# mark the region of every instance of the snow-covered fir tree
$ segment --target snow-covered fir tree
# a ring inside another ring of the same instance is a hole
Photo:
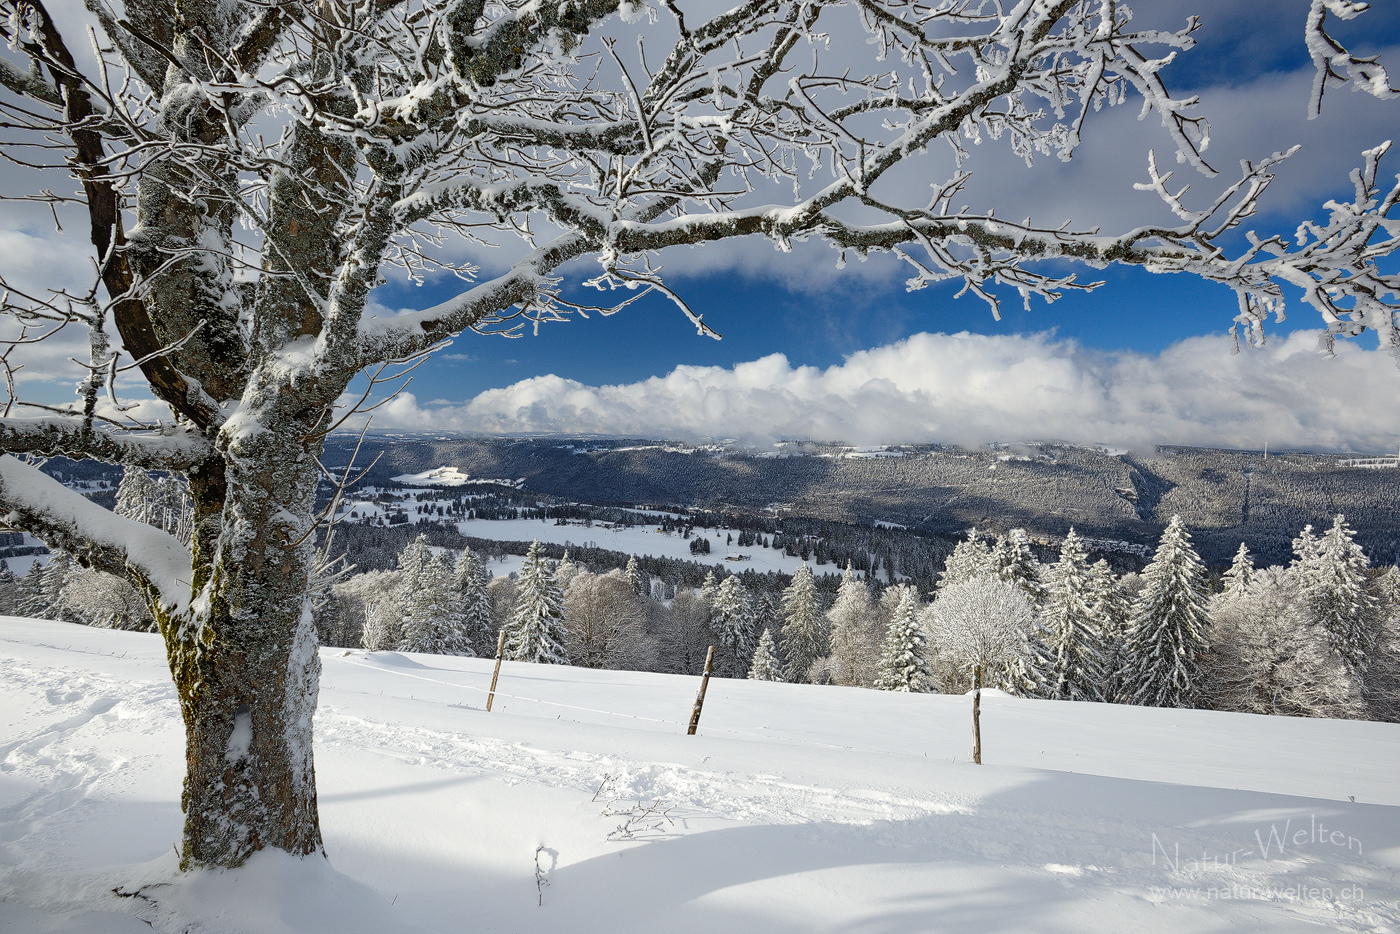
[[[1172,516],[1152,560],[1143,573],[1144,587],[1133,607],[1130,628],[1125,640],[1122,679],[1124,697],[1133,704],[1164,707],[1195,707],[1202,698],[1202,658],[1207,648],[1208,615],[1206,604],[1204,567],[1190,543],[1190,537],[1179,515]]]
[[[9,567],[8,562],[0,559],[0,615],[19,615],[18,611],[20,603],[20,583]]]
[[[707,603],[712,602],[718,587],[713,571],[707,571],[698,593],[699,598]]]
[[[1327,633],[1331,647],[1339,654],[1358,679],[1363,680],[1373,643],[1379,614],[1377,601],[1368,589],[1369,560],[1360,546],[1354,542],[1354,531],[1346,524],[1344,515],[1335,516],[1332,526],[1312,548],[1310,559],[1300,563],[1298,570],[1299,593],[1311,613]]]
[[[494,655],[497,633],[492,617],[490,600],[487,589],[488,578],[481,562],[469,547],[464,547],[457,559],[454,570],[453,585],[454,598],[458,605],[462,628],[474,655],[485,657]]]
[[[775,682],[782,682],[784,678],[776,657],[776,648],[770,630],[764,628],[753,656],[753,660],[747,675],[748,679]]]
[[[1129,627],[1131,603],[1106,560],[1100,559],[1089,568],[1091,606],[1101,626],[1101,653],[1103,658],[1101,691],[1103,700],[1115,702],[1120,698],[1122,686],[1120,676],[1123,664],[1125,638]]]
[[[79,567],[68,553],[60,550],[54,552],[46,563],[35,562],[22,581],[22,600],[18,615],[39,619],[66,619],[76,621],[72,613],[65,614],[62,599],[63,591],[71,576]]]
[[[411,582],[412,590],[402,591],[401,602],[403,609],[400,651],[453,655],[475,655],[465,628],[461,604],[456,598],[453,587],[454,563],[449,554],[445,552],[430,558]],[[409,586],[407,581],[400,588]]]
[[[1021,588],[1026,594],[1034,607],[1039,608],[1045,600],[1045,590],[1040,578],[1041,567],[1031,548],[1027,532],[1021,528],[1014,528],[998,539],[991,553],[991,561],[997,575]]]
[[[939,575],[938,586],[940,590],[960,582],[981,576],[995,574],[997,570],[993,560],[992,552],[976,527],[972,527],[966,540],[959,542],[946,560],[943,571]]]
[[[1102,701],[1105,684],[1109,680],[1105,623],[1096,610],[1094,588],[1087,553],[1072,527],[1062,545],[1059,561],[1046,570],[1045,600],[1040,612],[1045,623],[1048,656],[1036,658],[1032,664],[1049,663],[1048,669],[1038,672],[1036,680],[1043,683],[1042,696],[1054,699]]]
[[[874,687],[881,690],[920,693],[934,691],[927,649],[927,636],[920,620],[916,594],[911,587],[903,591],[891,620],[885,640]]]
[[[1222,576],[1222,582],[1223,588],[1220,596],[1225,599],[1234,599],[1244,595],[1253,580],[1254,568],[1251,556],[1245,543],[1241,542],[1230,567]]]
[[[650,589],[644,573],[635,555],[630,555],[624,573],[629,584],[638,596],[644,596],[648,594]]]
[[[834,602],[826,614],[830,633],[829,668],[832,681],[837,684],[849,686],[869,686],[873,681],[875,664],[878,660],[878,647],[872,637],[873,609],[869,589],[865,582],[858,577],[849,561]]]
[[[746,676],[756,645],[756,636],[751,595],[738,577],[730,574],[715,588],[709,603],[711,614],[711,628],[721,646],[716,670],[723,676],[740,678]]]
[[[828,623],[822,612],[821,598],[811,571],[803,562],[794,573],[790,584],[784,591],[782,601],[782,634],[786,658],[785,677],[788,682],[795,683],[806,681],[808,672],[815,660],[828,652]]]
[[[33,561],[26,573],[17,580],[15,615],[33,618],[46,618],[51,604],[45,597],[43,583],[45,565],[38,561]]]
[[[531,545],[518,575],[515,608],[506,629],[505,656],[513,660],[552,664],[568,664],[567,633],[564,623],[562,594],[552,571],[541,553],[539,540],[534,540]]]

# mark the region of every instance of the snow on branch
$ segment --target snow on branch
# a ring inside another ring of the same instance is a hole
[[[0,455],[0,520],[12,527],[22,529],[73,555],[81,564],[118,575],[133,576],[152,589],[161,604],[175,613],[187,608],[191,598],[191,555],[172,535],[146,524],[119,516],[69,489],[36,468],[8,455]]]
[[[1364,91],[1380,99],[1395,98],[1400,91],[1390,86],[1388,72],[1375,57],[1355,57],[1326,31],[1325,20],[1329,12],[1343,20],[1351,20],[1370,8],[1370,4],[1354,0],[1312,0],[1305,32],[1306,44],[1315,68],[1315,74],[1308,112],[1309,119],[1315,119],[1321,112],[1323,96],[1329,84],[1351,84],[1354,90]]]
[[[0,451],[66,457],[77,459],[88,457],[110,463],[130,465],[149,470],[185,471],[206,461],[213,453],[213,446],[204,435],[186,428],[172,428],[162,432],[128,432],[96,428],[87,420],[77,417],[50,416],[34,418],[0,418]]]

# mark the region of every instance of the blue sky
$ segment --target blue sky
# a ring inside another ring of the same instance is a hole
[[[1107,282],[1092,294],[1070,293],[1050,307],[1036,299],[1028,313],[1014,294],[1007,296],[999,323],[978,299],[952,300],[956,285],[906,293],[904,269],[886,256],[835,275],[831,250],[810,244],[797,258],[777,256],[768,242],[754,241],[737,250],[694,251],[666,280],[724,336],[721,342],[700,337],[668,301],[650,296],[613,317],[551,325],[518,341],[464,334],[449,351],[417,370],[412,390],[419,401],[466,401],[481,392],[547,373],[593,386],[660,377],[679,365],[727,367],[782,352],[793,365],[834,366],[853,353],[928,332],[1024,335],[1048,331],[1089,349],[1156,355],[1180,340],[1228,331],[1236,308],[1232,291],[1184,275],[1154,275],[1135,269],[1079,270],[1081,279]],[[1329,196],[1348,193],[1347,171],[1359,161],[1359,152],[1400,127],[1400,103],[1377,101],[1344,89],[1331,91],[1321,121],[1308,122],[1303,111],[1312,71],[1301,36],[1307,1],[1213,0],[1147,0],[1133,5],[1138,23],[1177,29],[1191,11],[1202,13],[1197,45],[1161,73],[1174,93],[1199,92],[1216,131],[1209,155],[1222,171],[1221,180],[1188,179],[1202,192],[1216,191],[1241,156],[1256,158],[1298,140],[1305,150],[1284,166],[1252,228],[1287,234]],[[1132,191],[1130,182],[1144,178],[1146,148],[1171,149],[1154,116],[1132,128],[1137,102],[1129,100],[1130,114],[1104,118],[1069,168],[1043,159],[1031,170],[991,152],[991,166],[971,166],[993,190],[1007,181],[1038,207],[1103,224],[1106,232],[1155,207],[1155,196]],[[1328,22],[1332,33],[1357,52],[1377,53],[1400,43],[1400,3],[1382,3],[1353,23]],[[388,308],[424,308],[453,295],[455,281],[441,281],[418,288],[391,283],[376,296]],[[1298,328],[1317,328],[1319,319],[1290,292],[1290,317],[1271,331],[1281,339]],[[1061,192],[1047,205],[1035,179],[1048,176]],[[608,297],[574,290],[573,298],[602,303]],[[586,263],[569,268],[575,282],[590,272]],[[1098,165],[1112,166],[1116,174],[1102,184]]]

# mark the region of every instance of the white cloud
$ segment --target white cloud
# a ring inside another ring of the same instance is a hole
[[[1324,450],[1388,451],[1400,438],[1400,411],[1390,404],[1400,381],[1393,357],[1346,343],[1332,359],[1317,353],[1317,332],[1299,331],[1264,348],[1231,355],[1227,337],[1196,337],[1177,343],[1156,356],[1094,351],[1050,335],[1004,336],[925,334],[854,354],[828,369],[792,365],[781,353],[727,368],[682,366],[663,376],[625,385],[591,386],[549,374],[484,392],[460,406],[422,407],[407,393],[376,413],[375,426],[495,434],[532,433],[702,440],[728,438],[758,445],[789,437],[857,443],[948,442],[972,445],[991,441],[1054,440],[1134,446],[1167,443],[1236,447],[1274,446]]]

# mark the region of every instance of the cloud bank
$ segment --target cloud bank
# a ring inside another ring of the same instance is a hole
[[[701,441],[727,438],[758,446],[788,438],[867,444],[939,442],[969,445],[998,441],[1054,440],[1136,447],[1163,443],[1229,447],[1262,447],[1371,452],[1393,449],[1400,440],[1400,372],[1389,354],[1341,343],[1333,359],[1317,353],[1318,332],[1303,331],[1233,356],[1225,336],[1197,337],[1178,342],[1157,355],[1098,352],[1048,334],[1004,336],[928,333],[850,355],[844,363],[824,369],[793,365],[780,353],[729,368],[681,366],[666,375],[630,384],[593,386],[548,374],[484,392],[460,405],[421,405],[409,393],[376,412],[374,427],[507,434],[593,435]]]

